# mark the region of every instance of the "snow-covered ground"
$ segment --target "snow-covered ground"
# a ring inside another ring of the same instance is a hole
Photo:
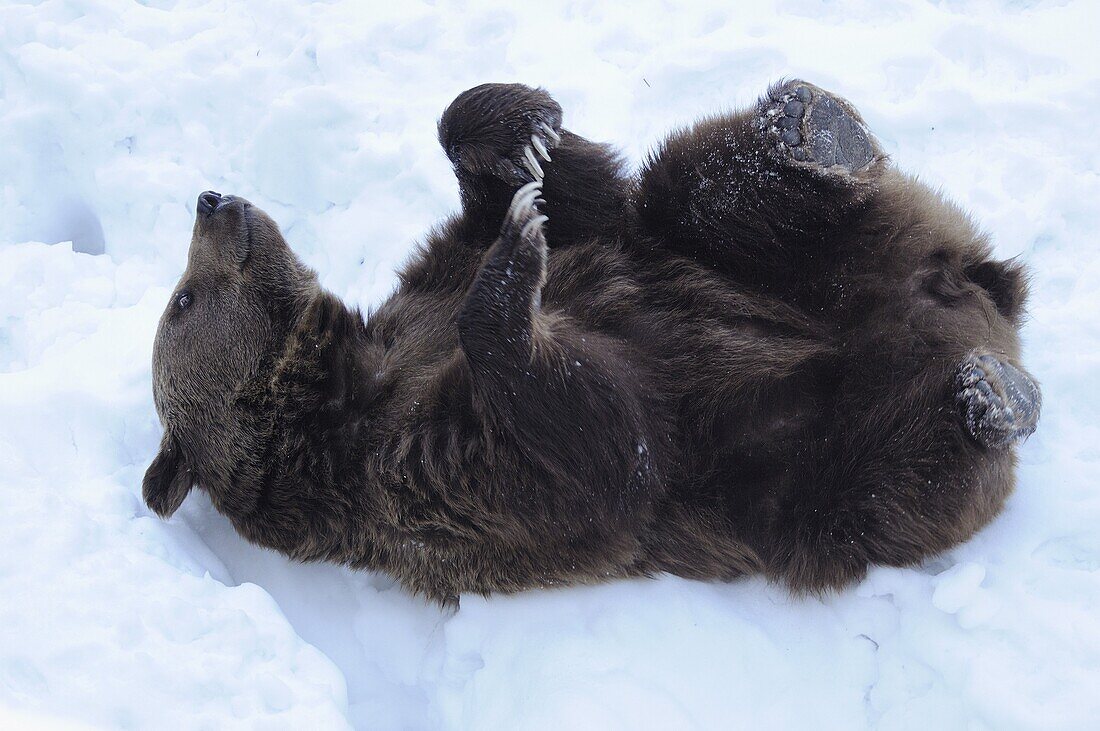
[[[1100,366],[1099,147],[1094,116],[1100,105],[1100,5],[1090,0],[920,3],[903,0],[698,4],[632,3],[342,2],[289,6],[260,0],[52,0],[31,4],[0,0],[0,726],[76,728],[765,728],[1086,728],[1100,720]],[[393,270],[428,227],[457,207],[457,187],[434,137],[435,119],[457,92],[487,80],[545,85],[563,103],[567,126],[593,138],[615,140],[635,162],[668,130],[706,112],[745,103],[780,75],[804,77],[853,99],[899,164],[947,191],[989,229],[1000,256],[1022,256],[1035,273],[1025,360],[1044,385],[1045,409],[1040,430],[1020,452],[1020,486],[1004,515],[972,541],[916,570],[875,570],[861,586],[825,600],[795,600],[759,579],[719,586],[668,578],[488,599],[466,596],[453,616],[403,593],[385,576],[297,564],[245,544],[197,492],[167,524],[150,515],[140,501],[140,480],[160,437],[150,393],[150,352],[156,320],[184,263],[196,194],[207,188],[244,195],[270,212],[328,288],[366,307],[394,286]]]

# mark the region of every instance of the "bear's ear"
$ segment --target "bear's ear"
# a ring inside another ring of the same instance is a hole
[[[174,437],[165,431],[159,452],[146,472],[143,481],[143,498],[147,506],[161,517],[167,519],[180,507],[193,485],[193,476]]]
[[[987,291],[1000,313],[1015,324],[1019,322],[1028,293],[1028,279],[1024,266],[1014,259],[1004,261],[987,260],[971,265],[964,272],[967,277]]]

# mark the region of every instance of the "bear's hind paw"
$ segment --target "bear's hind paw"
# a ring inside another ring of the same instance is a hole
[[[763,112],[762,121],[777,151],[796,163],[829,172],[842,171],[857,174],[871,168],[874,162],[883,157],[877,142],[864,125],[857,112],[845,101],[813,85],[797,80],[786,83],[769,96],[770,106]]]
[[[977,441],[988,447],[1004,449],[1022,441],[1035,431],[1041,406],[1041,394],[1035,381],[1025,372],[989,354],[973,354],[960,365],[956,378],[956,402],[968,430]]]

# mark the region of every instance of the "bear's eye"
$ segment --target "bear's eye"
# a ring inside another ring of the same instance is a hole
[[[176,305],[179,310],[186,310],[193,302],[193,295],[187,291],[177,293],[176,300]]]

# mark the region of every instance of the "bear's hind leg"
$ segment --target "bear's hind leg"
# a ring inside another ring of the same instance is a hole
[[[635,203],[642,230],[691,255],[706,258],[728,270],[759,277],[770,270],[783,276],[802,267],[804,254],[818,250],[845,224],[850,222],[877,189],[887,159],[851,104],[813,85],[797,80],[775,85],[750,109],[705,120],[688,130],[672,135],[648,162],[640,177]]]
[[[809,444],[796,474],[776,504],[776,512],[767,537],[768,574],[797,591],[817,592],[842,587],[862,578],[870,565],[908,566],[967,540],[998,513],[1014,485],[1015,445],[1034,431],[1040,408],[1039,388],[1025,372],[998,358],[980,351],[952,363],[951,357],[929,360],[921,367],[910,369],[902,361],[875,363],[871,355],[851,365],[852,378],[837,402],[832,425]]]

